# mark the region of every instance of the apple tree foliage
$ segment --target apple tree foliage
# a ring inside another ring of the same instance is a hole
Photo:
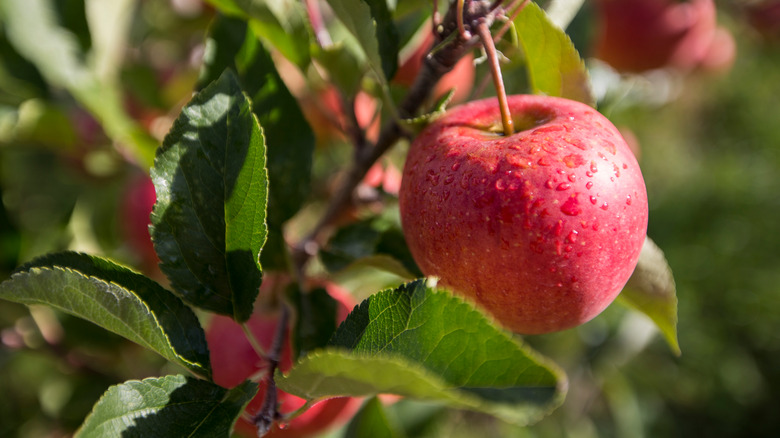
[[[170,288],[105,258],[73,252],[46,255],[21,266],[0,287],[1,299],[32,305],[46,305],[84,319],[139,344],[189,372],[126,382],[108,388],[75,436],[82,437],[141,436],[228,436],[239,415],[258,389],[252,380],[229,390],[212,383],[208,349],[196,312],[215,312],[245,323],[249,318],[265,271],[287,271],[296,277],[300,264],[284,239],[284,227],[310,200],[315,138],[294,95],[285,86],[272,53],[305,73],[316,63],[349,103],[362,89],[380,100],[382,126],[409,130],[444,108],[446,100],[406,114],[397,106],[403,91],[390,82],[398,67],[399,51],[416,30],[429,24],[431,9],[427,1],[327,0],[334,16],[327,27],[336,42],[320,46],[303,1],[293,0],[209,0],[217,12],[205,38],[205,58],[194,98],[186,104],[151,161],[152,143],[123,111],[110,70],[117,67],[115,48],[95,44],[87,58],[51,15],[51,0],[6,0],[0,4],[0,14],[11,42],[39,69],[47,81],[65,89],[99,120],[111,137],[125,145],[138,162],[148,164],[157,194],[150,233]],[[375,293],[358,305],[335,332],[321,332],[329,316],[316,314],[334,306],[305,306],[306,294],[290,297],[298,315],[307,315],[293,335],[302,354],[288,373],[273,376],[281,389],[312,401],[334,396],[369,396],[388,393],[486,413],[515,424],[531,424],[559,406],[566,396],[567,380],[562,370],[467,303],[422,277],[403,241],[397,218],[386,211],[337,227],[319,251],[320,264],[332,275],[357,266],[369,266],[404,279],[405,283]],[[587,70],[567,35],[533,2],[517,15],[497,46],[509,59],[503,69],[509,91],[564,96],[593,105]],[[654,320],[674,351],[680,352],[676,340],[676,300],[672,276],[660,249],[648,238],[636,271],[619,300]],[[357,435],[363,430],[389,430],[380,402],[371,398],[347,429]],[[94,35],[129,26],[122,18],[133,1],[115,2],[101,17],[88,23]],[[304,326],[319,335],[304,337]],[[54,45],[36,44],[41,37]]]

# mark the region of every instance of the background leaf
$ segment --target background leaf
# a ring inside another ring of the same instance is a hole
[[[376,438],[398,438],[402,436],[397,427],[391,423],[387,415],[381,402],[378,398],[374,397],[364,403],[359,412],[353,417],[344,434],[344,438],[357,438],[370,436]]]
[[[387,290],[371,297],[354,310],[333,336],[327,349],[315,352],[304,358],[284,376],[278,375],[278,386],[288,392],[310,399],[335,395],[357,396],[381,393],[393,393],[415,398],[445,402],[451,406],[482,411],[514,423],[526,424],[537,420],[562,402],[566,389],[565,378],[562,372],[505,332],[494,327],[482,314],[460,299],[447,293],[430,289],[422,279],[391,290]]]
[[[359,43],[365,55],[369,69],[376,75],[376,79],[386,88],[387,78],[392,78],[397,68],[397,64],[399,45],[397,32],[392,21],[386,2],[382,0],[328,0],[329,4],[340,21],[349,31]]]
[[[532,93],[568,98],[594,106],[595,102],[590,86],[589,76],[582,60],[567,34],[550,21],[543,10],[535,2],[529,2],[513,21],[522,51],[525,55],[525,69]],[[519,56],[509,53],[510,60]],[[512,89],[507,92],[517,92]]]
[[[250,26],[257,35],[262,39],[264,43],[278,51],[289,60],[302,69],[308,66],[310,59],[309,46],[311,42],[311,34],[308,24],[308,17],[301,1],[293,0],[275,0],[271,1],[253,0],[206,0],[226,15],[240,18],[249,19]]]
[[[118,142],[131,149],[132,153],[145,168],[151,166],[157,142],[142,130],[124,111],[121,93],[115,82],[106,79],[115,68],[112,51],[117,49],[101,43],[96,46],[97,54],[94,58],[100,68],[99,72],[83,61],[84,55],[74,34],[59,26],[54,10],[54,6],[50,0],[4,0],[0,5],[0,15],[3,19],[9,39],[16,49],[36,66],[44,78],[53,85],[65,88],[100,121],[107,134]]]
[[[240,322],[249,319],[262,277],[259,255],[268,234],[265,222],[268,184],[263,133],[235,76],[229,72],[197,94],[185,107],[159,150],[152,176],[157,193],[157,200],[152,215],[152,236],[161,261],[160,268],[169,278],[174,288],[193,304],[218,313],[229,315]]]
[[[43,304],[90,321],[105,329],[125,337],[198,374],[207,377],[211,375],[208,349],[203,331],[194,313],[178,298],[150,279],[105,259],[78,253],[62,253],[43,256],[23,266],[8,280],[0,284],[0,298],[28,305]]]
[[[677,337],[677,301],[675,284],[671,269],[661,249],[648,237],[645,241],[641,251],[638,264],[624,289],[619,296],[621,302],[645,314],[653,320],[660,330],[671,348],[678,355],[682,354],[680,348]]]
[[[229,390],[209,382],[178,375],[171,375],[159,378],[150,378],[139,381],[129,381],[109,388],[99,401],[76,434],[77,438],[141,437],[145,438],[160,437],[201,437],[205,438],[220,437],[229,437],[236,420],[257,391],[257,384],[249,381]]]

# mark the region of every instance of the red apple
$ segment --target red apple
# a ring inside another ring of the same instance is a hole
[[[508,101],[517,132],[504,137],[496,98],[476,101],[454,108],[430,125],[412,142],[403,173],[399,200],[403,230],[414,258],[425,275],[438,276],[442,284],[480,304],[508,329],[525,334],[546,333],[571,328],[592,319],[611,303],[625,284],[636,265],[646,233],[648,210],[646,190],[638,163],[616,128],[603,116],[587,105],[561,98],[515,94]]]
[[[432,98],[437,99],[454,88],[455,92],[452,99],[452,103],[459,103],[467,100],[473,87],[475,77],[474,54],[468,53],[452,69],[439,80],[432,94]],[[417,48],[405,58],[401,60],[400,65],[393,79],[394,83],[408,87],[412,85],[422,66],[424,58],[430,50],[434,42],[434,37],[433,33],[427,33]]]
[[[765,1],[752,2],[745,5],[744,10],[749,24],[765,39],[771,41],[780,39],[780,0],[763,0]]]
[[[260,358],[247,340],[240,325],[230,318],[222,315],[213,315],[205,334],[209,346],[214,382],[222,386],[231,388],[260,373],[269,371],[269,365],[264,359]],[[272,437],[300,437],[309,436],[348,420],[359,407],[359,399],[340,397],[326,400],[316,404],[282,428],[274,428],[267,436]],[[250,330],[266,350],[270,348],[277,327],[278,313],[256,313],[248,321]],[[345,319],[354,304],[350,295],[334,284],[328,282],[324,288],[339,302],[338,313],[339,322]],[[304,404],[303,399],[278,390],[277,395],[281,413],[293,412]],[[247,413],[253,415],[261,409],[264,400],[267,387],[265,378],[260,381],[258,393],[247,407]],[[251,437],[257,436],[257,427],[242,417],[237,422],[235,431],[242,436]],[[284,372],[292,366],[290,354],[290,344],[288,338],[283,349],[279,367]]]
[[[600,25],[595,47],[595,56],[609,64],[618,71],[631,72],[641,72],[654,69],[671,67],[683,71],[688,71],[698,68],[706,69],[711,63],[719,67],[729,65],[729,47],[718,49],[717,45],[730,43],[721,37],[725,30],[717,28],[715,3],[711,0],[694,0],[679,2],[668,0],[597,0],[596,5]]]
[[[156,192],[151,178],[145,174],[140,174],[131,178],[123,194],[120,206],[120,217],[121,231],[126,242],[140,261],[141,268],[148,272],[156,271],[159,260],[155,251],[148,228],[151,224],[150,215],[156,200]]]

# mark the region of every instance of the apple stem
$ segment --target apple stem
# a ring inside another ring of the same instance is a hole
[[[492,36],[486,23],[484,20],[480,20],[476,29],[479,36],[485,49],[498,99],[503,127],[503,133],[508,136],[514,133],[514,128],[512,119],[508,104],[505,87],[504,86],[498,56]]]
[[[272,345],[267,356],[269,366],[266,392],[263,404],[260,410],[253,418],[253,423],[258,427],[258,436],[263,436],[270,430],[274,423],[281,418],[278,408],[277,389],[274,377],[275,372],[278,367],[282,349],[286,336],[287,328],[289,317],[289,310],[286,305],[282,305]]]

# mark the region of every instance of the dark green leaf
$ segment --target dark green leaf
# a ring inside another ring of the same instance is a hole
[[[562,97],[582,102],[592,106],[596,103],[591,91],[589,76],[583,62],[568,35],[550,21],[543,10],[535,2],[529,2],[514,20],[514,25],[517,31],[520,45],[525,56],[525,67],[527,71],[527,76],[533,93]]]
[[[392,77],[397,67],[398,47],[398,38],[397,33],[390,19],[385,4],[384,9],[379,3],[385,3],[381,0],[328,0],[329,4],[340,21],[358,42],[364,53],[369,69],[373,71],[380,83],[387,84],[387,79]],[[384,54],[382,49],[387,50]]]
[[[325,268],[333,273],[344,269],[351,265],[358,264],[375,267],[396,274],[403,278],[411,279],[423,276],[406,245],[402,231],[396,227],[387,227],[379,221],[367,220],[348,225],[340,229],[331,237],[326,248],[320,252],[320,258]]]
[[[156,352],[165,358],[181,365],[200,375],[210,376],[209,354],[203,331],[194,313],[178,298],[150,279],[105,259],[78,253],[61,253],[41,257],[23,266],[8,280],[0,284],[0,298],[25,304],[44,304],[85,319]]]
[[[235,76],[228,72],[199,93],[185,106],[159,151],[151,173],[157,193],[157,200],[152,215],[152,236],[161,262],[160,267],[169,278],[173,287],[189,302],[215,312],[228,315],[241,322],[249,319],[262,277],[259,255],[267,237],[266,214],[268,184],[263,133]]]
[[[382,393],[394,393],[413,398],[443,402],[453,407],[482,411],[514,423],[526,424],[537,420],[560,404],[566,391],[566,378],[557,367],[523,345],[509,334],[493,326],[482,314],[467,303],[443,291],[432,290],[422,279],[391,290],[386,290],[371,297],[354,310],[333,336],[327,349],[315,352],[302,359],[284,376],[277,374],[279,387],[286,391],[310,399],[333,395],[361,396]]]
[[[150,378],[139,381],[129,381],[109,388],[95,406],[75,436],[79,438],[127,438],[136,437],[140,438],[201,437],[206,438],[229,437],[237,419],[257,391],[257,384],[249,381],[229,390],[209,382],[178,375],[170,375],[159,378]]]
[[[382,438],[397,438],[403,436],[389,420],[382,404],[375,396],[366,402],[352,419],[345,433],[345,438],[359,438],[363,437]]]
[[[310,61],[310,53],[309,49],[311,38],[308,22],[308,18],[302,2],[298,0],[278,0],[268,1],[246,0],[206,0],[215,6],[224,14],[250,20],[250,26],[264,43],[276,50],[300,68],[306,68]]]
[[[291,299],[297,311],[297,316],[292,339],[296,357],[304,356],[313,350],[326,346],[337,327],[337,315],[338,303],[324,288],[317,288],[306,293],[302,292],[299,287],[294,286],[291,295]]]
[[[619,296],[621,302],[645,314],[653,320],[660,330],[670,347],[677,355],[681,354],[677,336],[677,302],[675,282],[670,268],[661,249],[648,237],[645,241],[641,252],[638,264],[624,289]]]
[[[281,237],[281,225],[299,210],[308,196],[315,139],[313,134],[296,101],[281,79],[270,56],[243,20],[218,16],[211,25],[207,46],[207,55],[201,75],[201,82],[214,78],[227,68],[238,72],[242,87],[253,99],[253,109],[263,127],[267,146],[268,170],[271,183],[268,208],[269,242],[261,258],[265,267],[282,268],[287,264],[284,258],[285,245]]]

